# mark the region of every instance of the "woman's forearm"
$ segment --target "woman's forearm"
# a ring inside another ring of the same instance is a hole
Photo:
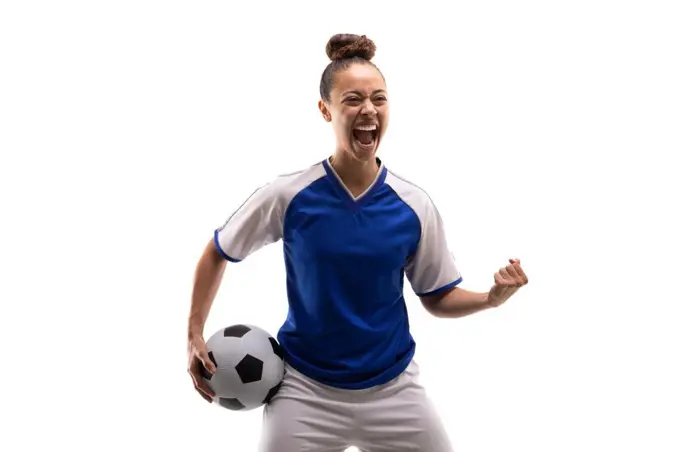
[[[206,321],[222,280],[227,261],[219,255],[211,241],[206,247],[196,267],[194,279],[188,323],[188,330],[189,338],[196,335],[202,336]]]
[[[448,318],[459,318],[491,308],[492,306],[488,304],[488,292],[474,292],[458,287],[457,287],[442,296],[423,297],[421,300],[426,309],[433,315],[437,317]]]

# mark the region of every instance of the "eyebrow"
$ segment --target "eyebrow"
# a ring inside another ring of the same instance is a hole
[[[349,94],[353,94],[362,95],[364,94],[360,92],[355,90],[351,90],[343,93],[343,96],[345,96]],[[377,89],[379,90],[376,90],[371,94],[386,93],[386,90],[382,89]]]

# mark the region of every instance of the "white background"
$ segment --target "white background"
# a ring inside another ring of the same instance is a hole
[[[531,283],[500,309],[459,320],[437,320],[425,313],[407,284],[406,290],[424,383],[443,417],[458,452],[680,451],[680,401],[678,359],[678,166],[675,159],[680,149],[680,17],[672,1],[482,1],[434,4],[423,0],[402,8],[394,2],[199,2],[121,1],[4,2],[0,8],[0,177],[2,208],[1,244],[2,450],[139,451],[200,450],[255,451],[262,412],[232,413],[207,404],[195,393],[185,370],[186,324],[194,267],[213,230],[257,187],[278,174],[304,168],[328,156],[333,150],[333,133],[317,111],[319,77],[326,64],[325,43],[334,32],[365,33],[377,43],[376,62],[387,77],[393,120],[379,153],[390,168],[424,187],[438,204],[467,289],[487,291],[497,270],[511,257],[521,258]],[[255,323],[275,333],[287,314],[280,242],[228,268],[205,331],[238,322]]]

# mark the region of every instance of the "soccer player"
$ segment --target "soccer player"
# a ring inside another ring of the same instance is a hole
[[[500,305],[529,281],[516,258],[496,273],[493,288],[482,294],[460,288],[462,278],[447,243],[442,219],[427,192],[389,170],[376,153],[389,121],[389,104],[385,78],[371,60],[377,47],[366,36],[334,35],[325,48],[331,61],[321,76],[319,109],[324,119],[332,125],[338,141],[333,155],[295,173],[280,176],[258,189],[215,232],[197,266],[189,323],[189,368],[196,390],[210,402],[214,394],[200,377],[199,366],[215,371],[206,351],[202,330],[228,261],[238,263],[266,245],[283,240],[289,312],[277,336],[285,354],[286,368],[282,388],[265,408],[261,452],[340,452],[353,445],[365,452],[391,451],[450,452],[451,442],[423,387],[418,382],[419,367],[413,359],[415,348],[403,295],[404,276],[431,315],[444,318],[460,317]]]

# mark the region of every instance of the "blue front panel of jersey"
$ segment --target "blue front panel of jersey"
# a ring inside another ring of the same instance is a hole
[[[281,329],[279,337],[292,362],[320,380],[341,386],[369,380],[393,366],[413,349],[403,295],[403,270],[409,256],[415,252],[421,233],[420,224],[414,212],[386,185],[381,186],[359,209],[350,209],[344,199],[339,198],[327,178],[322,178],[296,195],[288,207],[284,220],[284,246],[290,307],[288,319]]]

